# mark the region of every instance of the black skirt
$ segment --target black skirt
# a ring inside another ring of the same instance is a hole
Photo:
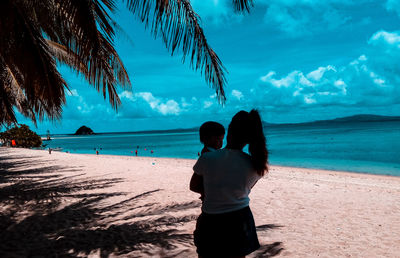
[[[197,248],[197,253],[202,256],[207,257],[245,256],[256,250],[260,247],[256,232],[254,220],[252,213],[249,207],[245,207],[245,208],[232,212],[220,214],[208,214],[203,212],[199,217],[197,221],[196,228],[194,232],[194,242]]]

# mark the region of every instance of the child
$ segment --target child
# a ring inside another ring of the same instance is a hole
[[[200,142],[204,144],[204,146],[201,152],[201,156],[202,155],[207,152],[211,152],[220,149],[222,146],[225,133],[225,128],[220,124],[216,122],[210,121],[209,121],[202,124],[199,131],[200,138]],[[201,194],[200,199],[203,200],[204,198],[204,190],[202,186],[202,183],[200,187],[197,192]]]
[[[209,121],[202,124],[199,131],[200,137],[200,142],[204,144],[204,146],[201,152],[202,155],[206,152],[214,151],[221,148],[222,146],[225,133],[225,128],[220,124],[216,122],[210,121]]]

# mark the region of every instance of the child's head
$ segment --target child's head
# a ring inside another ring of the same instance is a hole
[[[211,147],[215,149],[219,149],[222,147],[224,135],[225,135],[225,128],[220,124],[216,122],[211,121],[207,121],[209,122],[206,122],[201,125],[199,135],[200,133],[200,141],[206,146]]]

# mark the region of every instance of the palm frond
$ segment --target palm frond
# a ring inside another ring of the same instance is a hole
[[[139,18],[147,27],[151,24],[151,31],[156,38],[160,34],[168,50],[169,50],[172,56],[178,48],[181,50],[183,55],[183,63],[189,55],[191,67],[204,73],[206,81],[215,89],[219,101],[223,103],[226,99],[224,89],[226,82],[225,74],[226,70],[218,56],[209,45],[199,22],[200,18],[194,11],[188,0],[158,0],[154,1],[148,0],[124,0],[131,12],[139,17]]]
[[[235,10],[237,12],[250,12],[250,8],[253,7],[253,0],[233,0],[234,11]]]
[[[65,46],[50,40],[46,40],[47,44],[49,45],[49,49],[53,56],[59,61],[71,67],[82,74],[87,74],[88,72],[88,68],[86,64],[81,62],[79,56],[77,55]]]
[[[104,98],[108,96],[111,104],[115,109],[120,104],[120,100],[116,92],[116,88],[118,84],[124,87],[130,87],[131,83],[129,77],[125,68],[113,45],[113,39],[115,35],[115,27],[119,28],[116,22],[112,20],[107,11],[98,1],[90,0],[83,1],[71,0],[66,1],[62,0],[56,0],[61,7],[58,15],[62,16],[65,24],[62,28],[62,34],[67,35],[66,40],[60,43],[76,56],[74,67],[80,67],[82,63],[87,64],[87,72],[83,74],[90,84],[92,84],[98,91],[102,91]],[[104,6],[110,9],[111,12],[115,11],[115,2],[110,0],[108,1],[103,0]]]
[[[13,107],[14,106],[16,102],[15,98],[10,90],[8,86],[10,83],[10,79],[7,75],[6,69],[2,65],[0,73],[0,127],[14,123],[18,122],[17,121]]]
[[[62,106],[65,102],[64,89],[67,85],[57,70],[55,62],[49,52],[48,47],[43,37],[42,32],[35,19],[35,14],[26,9],[30,5],[18,5],[18,1],[5,1],[7,13],[7,20],[3,19],[0,25],[0,36],[2,39],[0,45],[3,61],[6,66],[10,74],[12,74],[15,81],[23,91],[29,106],[41,121],[45,115],[52,119],[58,119],[61,115]]]
[[[0,54],[0,111],[0,126],[13,124],[17,123],[17,121],[13,107],[16,107],[21,114],[25,116],[30,118],[36,126],[36,119],[35,114],[29,104],[20,85],[18,83],[15,77],[5,63],[3,58]]]

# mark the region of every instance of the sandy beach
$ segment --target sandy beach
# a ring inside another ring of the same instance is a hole
[[[50,155],[47,151],[9,148],[0,147],[0,257],[56,257],[196,257],[192,236],[196,218],[200,213],[200,203],[198,195],[189,191],[188,186],[195,160],[75,154],[54,152]],[[384,176],[271,166],[270,173],[258,182],[250,196],[252,209],[262,247],[250,257],[400,257],[400,178]]]

